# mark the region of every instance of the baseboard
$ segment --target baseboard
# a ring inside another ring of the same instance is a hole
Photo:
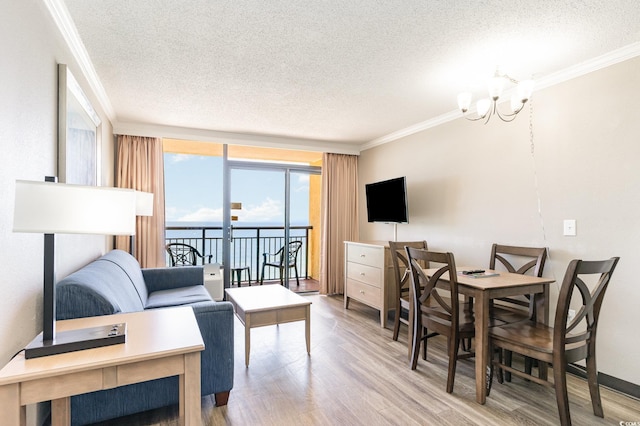
[[[623,380],[600,372],[598,372],[598,381],[600,385],[607,387],[635,398],[640,399],[640,386]],[[567,372],[582,378],[587,378],[585,367],[575,364],[568,364],[567,368]]]

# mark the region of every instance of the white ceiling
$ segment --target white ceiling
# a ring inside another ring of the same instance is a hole
[[[539,80],[624,47],[640,55],[640,2],[636,0],[537,0],[533,1],[409,0],[143,0],[63,0],[115,115],[114,122],[285,137],[363,145],[442,116],[455,117],[456,97],[459,91],[471,89],[480,93],[485,80],[492,75],[496,65],[517,79],[535,78]]]

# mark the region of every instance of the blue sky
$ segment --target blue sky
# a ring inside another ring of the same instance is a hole
[[[164,158],[165,166],[165,209],[167,222],[222,222],[222,157],[216,157],[166,153]],[[234,222],[238,227],[245,223],[282,223],[284,219],[284,171],[232,170],[231,202],[242,202],[243,210],[231,213],[239,216],[238,222]],[[307,174],[294,173],[291,178],[291,224],[306,224],[308,220],[308,197],[309,179]]]

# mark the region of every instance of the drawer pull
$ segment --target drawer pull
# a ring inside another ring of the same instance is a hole
[[[358,291],[362,294],[366,293],[363,291],[365,290],[363,290]]]
[[[361,276],[365,276],[365,273],[364,272],[360,272],[360,273]]]
[[[366,257],[366,255],[364,254],[360,254],[361,259],[362,258]]]

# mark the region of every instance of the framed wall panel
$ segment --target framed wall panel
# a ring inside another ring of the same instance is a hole
[[[100,174],[100,130],[101,121],[84,92],[71,72],[65,64],[58,64],[58,176],[59,182],[75,184],[98,186]]]

